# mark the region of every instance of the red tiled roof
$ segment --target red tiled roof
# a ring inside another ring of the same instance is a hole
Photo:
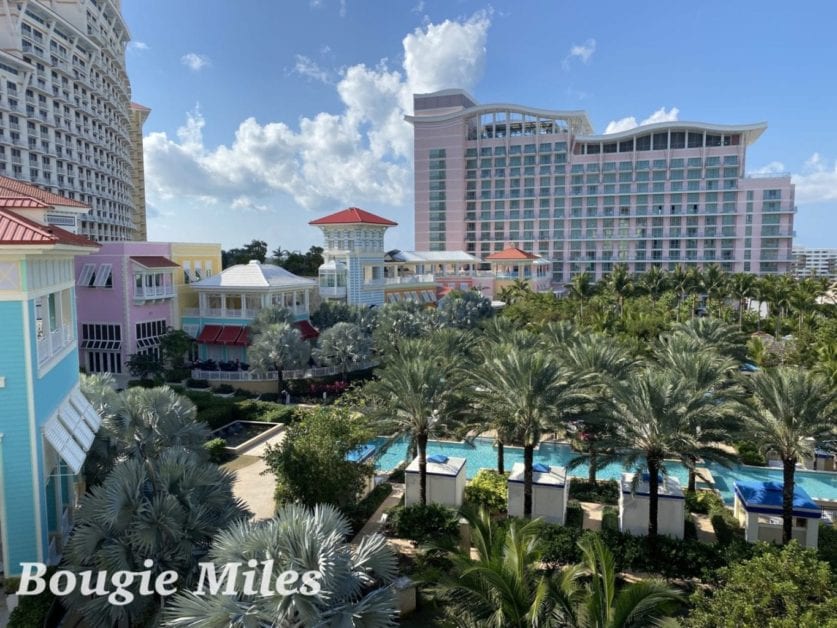
[[[223,329],[221,325],[208,324],[205,325],[196,339],[197,343],[208,344],[213,344]]]
[[[8,210],[0,209],[0,244],[64,245],[99,248],[98,244],[87,238],[75,234],[55,226],[41,224]]]
[[[396,222],[392,221],[355,207],[351,207],[335,213],[309,222],[310,225],[328,225],[351,224],[369,224],[387,226],[397,226]]]
[[[0,208],[21,209],[48,209],[50,206],[34,198],[21,195],[5,189],[0,189]]]
[[[131,256],[130,259],[135,262],[146,268],[175,268],[180,266],[177,263],[163,256]]]
[[[293,324],[300,332],[303,340],[307,340],[315,338],[319,336],[319,333],[316,328],[314,328],[308,320],[302,320]]]
[[[151,111],[151,109],[145,106],[138,103],[132,101],[130,104],[130,108],[145,111]]]
[[[4,192],[6,195],[15,196],[19,198],[28,197],[44,203],[48,207],[60,206],[90,209],[89,205],[46,191],[28,183],[0,175],[0,191]]]
[[[508,247],[502,251],[488,255],[485,259],[489,261],[499,261],[530,260],[534,260],[539,257],[535,255],[522,250],[516,247]]]

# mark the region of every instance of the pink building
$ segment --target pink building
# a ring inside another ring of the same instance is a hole
[[[140,242],[103,243],[98,253],[75,260],[80,365],[89,373],[110,372],[120,380],[128,377],[127,360],[131,354],[159,355],[159,340],[169,327],[179,327],[174,273],[181,272],[180,267],[169,258],[171,247],[170,243]]]
[[[552,261],[552,285],[559,286],[584,270],[598,280],[619,264],[626,264],[631,272],[644,272],[653,266],[668,269],[717,263],[726,271],[762,274],[786,273],[792,268],[794,189],[789,175],[758,178],[745,176],[746,150],[766,130],[767,124],[722,125],[680,121],[651,124],[615,134],[596,135],[585,111],[553,111],[508,104],[480,105],[464,90],[448,90],[414,96],[414,115],[406,117],[414,126],[416,248],[433,251],[462,249],[483,259],[512,246]]]

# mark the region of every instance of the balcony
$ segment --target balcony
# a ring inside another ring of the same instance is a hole
[[[319,287],[319,293],[321,297],[330,298],[345,298],[347,294],[347,290],[345,286],[341,287]]]
[[[398,285],[410,285],[426,283],[434,284],[434,275],[430,273],[426,274],[413,275],[397,277],[388,277],[368,280],[364,283],[364,287],[380,287]]]
[[[39,364],[43,364],[73,342],[74,340],[73,325],[64,325],[52,331],[42,333],[40,338],[37,341],[37,351]]]
[[[171,285],[165,285],[163,286],[144,286],[140,288],[135,287],[134,294],[134,302],[140,301],[161,300],[175,297],[175,288]]]

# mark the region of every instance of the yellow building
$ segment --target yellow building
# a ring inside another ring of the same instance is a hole
[[[181,267],[182,272],[176,273],[174,283],[177,295],[177,305],[178,311],[175,317],[179,329],[182,317],[197,312],[199,305],[197,292],[191,288],[189,284],[211,276],[221,271],[222,267],[220,243],[173,243],[171,245],[171,259]]]

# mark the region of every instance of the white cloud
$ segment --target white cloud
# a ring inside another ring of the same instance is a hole
[[[209,57],[205,55],[189,52],[181,57],[181,63],[193,71],[197,72],[211,65],[211,61]]]
[[[490,14],[481,11],[467,20],[429,24],[410,33],[403,39],[404,61],[401,70],[389,68],[385,59],[373,68],[360,63],[345,69],[335,87],[344,108],[338,113],[321,112],[301,119],[297,129],[281,121],[260,124],[253,117],[242,121],[230,142],[213,148],[204,143],[203,130],[207,123],[198,107],[187,114],[185,123],[173,138],[162,132],[149,133],[144,142],[147,193],[151,203],[211,201],[222,207],[270,211],[270,199],[282,195],[306,209],[326,210],[338,203],[351,204],[377,203],[397,205],[409,198],[412,172],[412,128],[402,117],[412,111],[412,94],[452,87],[472,88],[482,73]]]
[[[132,41],[128,43],[127,48],[128,51],[145,51],[151,49],[145,42],[139,41]]]
[[[322,68],[312,59],[304,55],[297,54],[295,57],[295,64],[293,72],[302,76],[307,77],[325,83],[332,83],[329,72]]]
[[[339,0],[339,13],[340,17],[345,17],[347,13],[347,0]]]
[[[424,13],[426,4],[425,5],[425,0],[419,0],[416,5],[415,4],[411,10],[414,13],[420,14]]]
[[[751,171],[749,174],[766,176],[779,174],[787,172],[786,168],[784,163],[779,161],[773,161],[766,164],[766,165]]]
[[[562,65],[565,70],[568,70],[573,59],[579,59],[582,63],[587,64],[596,50],[596,39],[590,38],[582,44],[573,44],[570,49],[567,55],[563,60]]]
[[[792,176],[792,182],[796,185],[795,200],[800,203],[817,203],[833,201],[837,200],[837,160],[830,163],[816,152],[804,163],[801,173]]]
[[[638,123],[634,116],[630,116],[620,119],[610,121],[605,129],[604,134],[612,134],[630,130],[637,127],[655,123],[664,122],[677,121],[679,116],[679,109],[673,106],[669,111],[662,107]]]

